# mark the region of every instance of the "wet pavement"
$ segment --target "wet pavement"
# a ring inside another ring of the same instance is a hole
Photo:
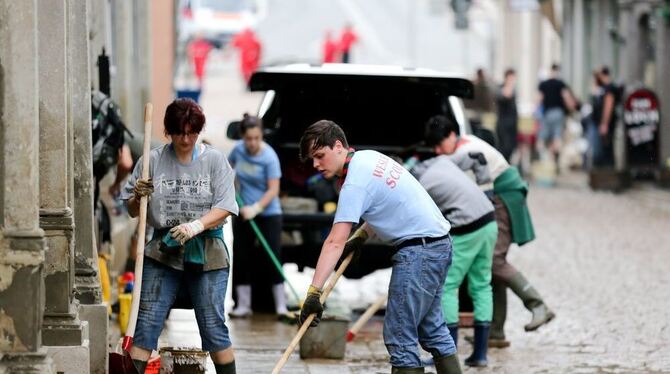
[[[464,368],[465,372],[494,373],[670,373],[670,326],[668,309],[670,292],[670,229],[670,193],[644,184],[621,194],[589,191],[583,174],[564,175],[555,188],[531,187],[529,202],[538,238],[524,247],[511,249],[509,260],[523,272],[557,314],[557,318],[537,331],[526,333],[522,328],[531,315],[510,291],[506,334],[513,344],[508,349],[490,349],[488,369]],[[270,314],[246,320],[229,320],[229,328],[236,353],[238,373],[263,373],[270,372],[297,330],[296,326],[278,322]],[[291,373],[365,373],[390,372],[387,354],[381,338],[382,317],[376,316],[365,327],[353,342],[348,344],[344,360],[301,360],[296,350],[282,372]],[[373,301],[385,290],[391,272],[383,269],[361,280],[342,279],[331,296],[331,303],[336,306],[363,307]],[[161,346],[199,346],[199,335],[192,311],[174,310],[159,341]],[[293,265],[285,265],[288,276],[300,294],[309,285],[312,269],[299,273]],[[471,345],[462,338],[472,330],[460,329],[459,354],[461,361],[471,353]],[[211,361],[208,372],[215,373]],[[231,306],[230,296],[226,307]]]
[[[639,183],[633,188],[621,194],[590,191],[584,173],[564,173],[553,189],[531,185],[529,204],[538,239],[520,248],[510,250],[509,261],[522,271],[558,316],[554,321],[534,332],[526,333],[522,327],[531,318],[519,299],[510,292],[506,335],[513,342],[510,348],[489,350],[489,368],[478,369],[463,368],[465,372],[492,373],[670,373],[670,270],[670,191]],[[229,326],[236,353],[238,373],[265,373],[271,370],[296,332],[296,327],[278,322],[271,316],[256,316],[249,320],[230,320]],[[243,111],[254,112],[260,98],[258,94],[245,93],[229,62],[211,68],[212,75],[201,101],[209,120],[205,137],[225,151],[231,143],[224,135],[227,122],[240,116]],[[381,338],[382,317],[374,317],[353,342],[348,344],[344,360],[301,360],[297,351],[292,355],[283,373],[389,373],[388,357]],[[356,308],[365,307],[386,291],[390,270],[376,272],[361,280],[341,279],[331,297],[331,303]],[[174,310],[160,339],[160,346],[198,346],[200,338],[192,311]],[[300,295],[308,288],[313,269],[300,273],[294,265],[288,263],[284,269]],[[471,346],[462,338],[472,331],[462,328],[459,354],[461,361],[471,353]],[[230,309],[232,302],[229,288],[226,309]],[[215,373],[209,360],[208,373]],[[213,62],[222,57],[214,55]]]

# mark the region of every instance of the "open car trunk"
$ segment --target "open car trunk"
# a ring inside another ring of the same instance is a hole
[[[431,71],[383,67],[364,67],[353,65],[325,65],[321,67],[300,65],[265,69],[257,72],[251,77],[250,85],[251,91],[267,91],[258,114],[264,120],[265,140],[277,151],[282,169],[281,192],[284,221],[284,239],[292,238],[297,240],[282,240],[282,261],[297,263],[301,270],[304,266],[315,267],[323,241],[332,223],[333,214],[324,212],[324,205],[329,202],[337,203],[336,180],[324,180],[311,164],[299,162],[299,141],[305,129],[314,122],[323,119],[332,120],[342,127],[350,145],[356,149],[371,149],[403,159],[413,155],[426,156],[432,151],[423,146],[424,124],[432,115],[443,114],[460,124],[462,133],[470,133],[459,99],[472,97],[473,87],[470,81]],[[390,258],[395,249],[385,244],[372,242],[366,246],[359,261],[348,268],[344,275],[350,278],[359,278],[375,270],[391,266]],[[313,209],[292,209],[287,201],[294,198],[307,198]]]

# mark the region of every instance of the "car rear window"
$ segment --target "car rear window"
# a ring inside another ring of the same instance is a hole
[[[323,119],[333,120],[343,128],[350,143],[368,148],[392,151],[401,148],[418,145],[422,142],[424,124],[430,116],[437,114],[445,114],[453,117],[448,101],[448,97],[443,88],[435,85],[428,85],[413,81],[402,81],[383,79],[372,81],[367,78],[367,84],[340,83],[335,79],[325,85],[322,78],[318,86],[307,83],[292,87],[284,87],[276,91],[274,102],[265,119],[265,125],[276,130],[272,140],[278,146],[287,146],[298,142],[305,128],[316,121]]]

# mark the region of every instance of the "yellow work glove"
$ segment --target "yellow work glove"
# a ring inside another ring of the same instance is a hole
[[[135,200],[139,202],[142,196],[150,196],[154,191],[153,181],[150,177],[149,179],[138,179],[135,184],[133,188],[133,192]]]
[[[319,323],[323,313],[324,308],[320,301],[320,298],[322,294],[322,290],[312,285],[310,285],[304,302],[300,312],[299,321],[301,325],[303,324],[308,317],[312,314],[316,314],[309,327],[316,327]]]
[[[338,262],[337,267],[338,269],[342,262],[350,253],[354,252],[352,263],[356,261],[360,258],[361,250],[363,245],[367,240],[369,236],[367,232],[363,229],[359,227],[354,233],[346,242],[344,247],[343,252]]]

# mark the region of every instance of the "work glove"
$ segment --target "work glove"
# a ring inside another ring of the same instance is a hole
[[[251,220],[263,211],[263,208],[258,201],[256,203],[242,207],[240,210],[241,215],[244,220]]]
[[[312,285],[310,285],[304,302],[300,312],[299,321],[301,325],[303,324],[308,317],[312,314],[316,314],[309,327],[316,327],[319,323],[323,313],[324,308],[320,301],[320,298],[322,294],[322,290]]]
[[[363,244],[365,243],[369,236],[367,232],[363,229],[359,228],[354,233],[347,241],[345,244],[342,255],[338,261],[336,268],[338,268],[344,260],[350,253],[354,253],[351,263],[356,262],[360,257],[361,252]]]
[[[142,196],[150,196],[154,191],[153,181],[150,177],[149,179],[139,179],[137,180],[133,189],[134,199],[139,202]]]
[[[199,220],[195,220],[190,222],[178,225],[170,229],[170,233],[172,237],[182,245],[187,241],[204,231],[204,227],[203,223]]]

